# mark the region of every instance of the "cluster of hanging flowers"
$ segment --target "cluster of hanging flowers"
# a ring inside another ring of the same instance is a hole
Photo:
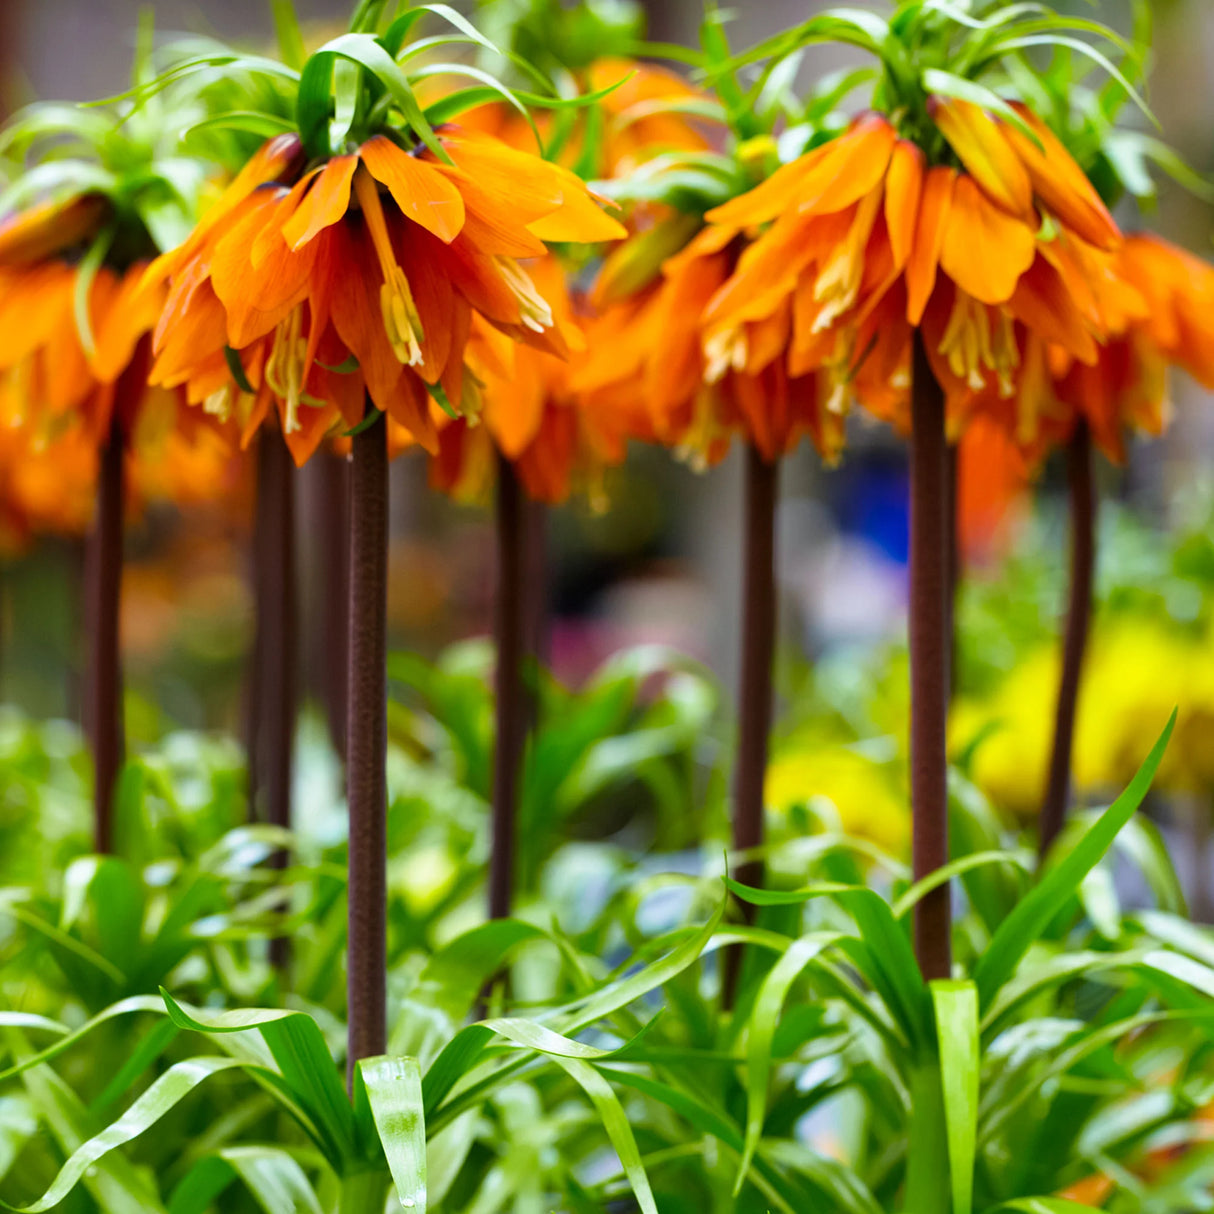
[[[156,335],[153,382],[185,388],[189,400],[222,419],[237,416],[247,436],[277,401],[284,435],[301,463],[340,420],[351,428],[362,421],[368,399],[428,450],[437,450],[437,433],[429,402],[435,396],[451,409],[476,408],[473,384],[465,378],[465,351],[475,319],[512,339],[563,357],[568,352],[567,336],[522,262],[546,254],[545,240],[599,241],[623,234],[572,173],[510,148],[487,136],[451,128],[438,131],[435,149],[416,155],[382,133],[306,172],[302,144],[293,134],[273,138],[247,165],[186,243],[151,267],[148,284],[171,283]]]
[[[930,164],[923,150],[882,114],[864,114],[839,138],[785,166],[755,190],[707,215],[720,240],[768,225],[747,250],[730,281],[710,302],[705,319],[710,366],[753,366],[756,360],[784,357],[789,374],[823,373],[831,383],[830,411],[842,414],[851,395],[877,414],[905,424],[913,331],[921,327],[932,371],[944,390],[951,429],[958,434],[969,416],[982,412],[1007,413],[1023,438],[1035,437],[1048,345],[1075,364],[1092,365],[1107,334],[1144,310],[1144,300],[1114,272],[1121,236],[1101,200],[1060,142],[1026,108],[1016,107],[1019,126],[968,101],[933,96],[927,111],[959,164]],[[781,341],[765,339],[775,329]]]
[[[206,170],[176,156],[177,125],[198,119],[199,109],[168,107],[157,118],[128,106],[75,111],[63,106],[37,104],[18,114],[3,132],[4,151],[28,165],[0,199],[0,461],[0,509],[10,535],[25,537],[42,531],[80,533],[88,526],[99,453],[112,448],[131,468],[138,498],[180,499],[191,494],[179,478],[160,475],[167,456],[198,471],[195,479],[214,480],[232,456],[229,447],[206,420],[180,409],[179,393],[149,385],[152,335],[161,315],[165,293],[142,288],[149,261],[189,229]],[[49,140],[54,143],[54,159],[42,159]]]
[[[639,420],[635,400],[605,400],[582,391],[581,369],[600,346],[597,333],[588,342],[585,329],[593,323],[594,305],[575,283],[585,258],[576,252],[530,263],[529,271],[567,338],[568,350],[563,358],[531,345],[511,344],[485,324],[474,322],[468,362],[484,403],[479,413],[448,420],[432,408],[439,431],[439,453],[430,465],[432,485],[463,500],[483,499],[495,473],[497,456],[511,462],[529,499],[549,504],[562,503],[574,488],[586,492],[597,509],[605,506],[604,472],[624,460],[630,438],[652,438],[652,427]],[[700,106],[704,98],[672,71],[610,53],[614,31],[605,15],[583,12],[577,17],[595,30],[595,37],[578,40],[608,48],[602,58],[567,66],[581,87],[598,100],[595,120],[541,114],[533,127],[504,102],[480,106],[461,117],[462,126],[487,133],[522,151],[534,146],[537,132],[545,142],[546,156],[588,180],[619,181],[658,156],[707,150],[707,137],[683,108]],[[634,231],[638,214],[633,210],[619,215]]]

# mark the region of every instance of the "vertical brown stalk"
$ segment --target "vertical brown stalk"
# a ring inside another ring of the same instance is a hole
[[[263,630],[257,641],[255,661],[261,661],[259,730],[267,822],[289,830],[292,824],[292,754],[297,713],[297,610],[295,522],[295,466],[283,434],[276,426],[265,426],[259,437],[259,467],[265,480],[258,486],[258,513],[264,520],[263,565],[258,585],[264,600],[257,614]],[[279,968],[287,963],[288,941],[280,936],[271,942],[271,959]],[[272,860],[277,867],[284,867],[287,859],[286,850],[278,850]]]
[[[1095,555],[1095,523],[1096,505],[1090,428],[1085,419],[1079,418],[1067,449],[1068,475],[1070,495],[1071,549],[1069,596],[1064,640],[1062,668],[1056,707],[1054,736],[1046,789],[1040,819],[1039,854],[1044,857],[1062,829],[1065,819],[1070,790],[1074,729],[1091,613]]]
[[[267,629],[267,596],[265,587],[268,551],[270,544],[270,496],[265,491],[272,477],[270,443],[258,440],[255,450],[254,506],[249,551],[249,578],[253,609],[253,635],[244,688],[244,737],[246,757],[246,792],[248,817],[253,822],[262,817],[261,801],[264,763],[262,728],[265,675],[264,651]]]
[[[321,490],[318,496],[322,513],[318,530],[321,548],[318,570],[324,581],[319,588],[322,607],[319,651],[321,692],[331,739],[339,755],[344,759],[346,746],[346,662],[349,596],[349,462],[343,457],[328,451],[320,453]]]
[[[776,623],[775,567],[775,511],[778,488],[778,463],[767,460],[753,444],[746,447],[741,632],[738,750],[734,773],[733,848],[740,852],[760,847],[763,841],[764,789],[772,708],[772,670]],[[737,880],[756,886],[762,881],[763,863],[754,859],[738,866]]]
[[[956,693],[958,678],[958,634],[956,624],[957,604],[962,574],[962,562],[959,529],[959,452],[957,443],[950,443],[947,448],[946,465],[947,557],[946,648],[948,664],[948,685],[950,701]]]
[[[947,459],[943,393],[930,367],[921,335],[915,332],[912,395],[912,435],[910,445],[910,506],[909,639],[911,696],[910,744],[913,874],[918,881],[948,862],[948,817],[946,735],[948,692],[947,618],[949,593],[948,556]],[[924,980],[948,978],[951,971],[951,911],[949,886],[945,884],[925,896],[915,908],[914,947]]]
[[[353,436],[350,494],[347,786],[349,823],[348,904],[348,1079],[351,1089],[355,1063],[361,1058],[382,1054],[386,1046],[386,637],[388,542],[388,482],[387,427],[382,418]]]
[[[511,913],[515,872],[517,809],[528,711],[522,669],[525,640],[525,508],[522,488],[512,462],[499,454],[495,521],[498,575],[494,618],[495,660],[495,742],[492,789],[492,833],[488,897],[490,918],[506,917]]]
[[[772,677],[776,624],[775,557],[775,513],[778,490],[778,462],[768,461],[752,443],[745,450],[741,643],[738,694],[739,729],[733,786],[732,848],[739,854],[760,847],[764,836],[764,789],[772,708]],[[731,1008],[741,968],[742,948],[730,948],[724,958],[722,995],[724,1007]],[[733,876],[745,885],[758,886],[763,882],[764,865],[761,860],[751,859],[738,864]],[[754,907],[742,902],[742,911],[750,921],[754,916]]]
[[[94,761],[94,846],[97,853],[108,854],[113,850],[113,817],[115,788],[124,753],[120,629],[120,607],[123,554],[124,498],[124,435],[116,410],[99,455],[95,520],[86,560],[86,591],[90,637],[86,714]]]

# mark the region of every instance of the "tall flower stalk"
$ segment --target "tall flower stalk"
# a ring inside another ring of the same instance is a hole
[[[753,856],[764,840],[764,791],[773,695],[772,670],[777,622],[775,519],[779,479],[779,461],[770,460],[756,447],[749,443],[744,450],[743,558],[740,661],[738,693],[739,733],[734,772],[733,848],[740,855]],[[753,857],[738,866],[737,879],[754,887],[762,884],[764,865]]]
[[[947,8],[906,2],[888,18],[831,14],[810,20],[721,69],[722,78],[740,62],[767,59],[766,74],[796,49],[822,39],[849,42],[879,57],[870,108],[832,137],[804,126],[800,152],[785,138],[754,189],[707,213],[718,248],[735,239],[748,244],[707,307],[705,351],[732,366],[755,367],[760,352],[789,377],[812,376],[836,426],[852,401],[903,430],[910,442],[911,539],[909,621],[911,660],[910,768],[915,878],[927,878],[948,861],[947,712],[952,650],[954,572],[949,450],[975,416],[990,415],[1013,429],[1041,412],[1039,351],[1044,342],[1077,364],[1092,364],[1108,331],[1109,265],[1122,239],[1099,196],[1065,149],[1027,105],[989,89],[983,78],[1015,58],[1020,35],[1046,41],[1070,27],[1064,19],[1028,13],[1016,5],[987,5],[980,21]],[[950,967],[949,886],[941,883],[916,905],[915,941],[920,968],[928,980],[948,977]]]
[[[386,865],[387,843],[386,764],[386,646],[389,492],[386,421],[373,415],[370,424],[353,435],[350,502],[348,678],[347,689],[347,792],[349,823],[348,996],[348,1082],[352,1085],[356,1060],[384,1053],[386,1042]]]
[[[1168,373],[1171,366],[1180,366],[1209,388],[1214,384],[1214,268],[1153,235],[1129,235],[1101,269],[1099,301],[1107,332],[1093,358],[1046,358],[1043,334],[1025,358],[1049,373],[1038,375],[1013,435],[1030,459],[1038,459],[1052,446],[1064,447],[1069,495],[1070,557],[1061,663],[1049,765],[1040,814],[1039,847],[1043,861],[1064,826],[1072,789],[1072,751],[1092,613],[1100,496],[1092,464],[1098,450],[1117,465],[1125,461],[1130,435],[1160,435],[1170,420]],[[1052,73],[1037,85],[1050,126],[1039,131],[1045,148],[1069,147],[1090,179],[1100,182],[1102,200],[1110,205],[1128,193],[1150,202],[1156,190],[1150,174],[1133,167],[1153,162],[1169,171],[1181,184],[1208,194],[1210,189],[1176,155],[1142,130],[1118,128],[1116,120],[1149,55],[1150,13],[1143,8],[1135,27],[1136,44],[1126,49],[1121,90],[1097,95],[1082,79],[1092,68],[1071,62],[1068,71]]]
[[[944,396],[927,357],[921,334],[914,339],[911,397],[910,476],[909,629],[911,704],[910,731],[910,775],[912,808],[912,864],[914,879],[922,880],[948,862],[948,802],[946,740],[951,638],[950,530],[948,453],[946,444]],[[914,938],[916,956],[925,980],[949,978],[951,970],[951,904],[947,883],[928,893],[915,907]]]
[[[149,461],[159,460],[177,422],[178,395],[148,389],[151,338],[164,293],[141,287],[147,262],[189,227],[204,169],[176,156],[179,129],[199,117],[198,107],[167,102],[148,111],[123,102],[87,110],[41,103],[16,114],[0,137],[5,153],[29,163],[0,198],[0,372],[7,426],[22,429],[32,445],[63,452],[92,447],[98,462],[93,532],[89,541],[85,582],[87,647],[84,717],[94,765],[94,844],[99,853],[115,846],[115,791],[124,756],[120,628],[126,460],[147,435]],[[137,78],[146,67],[146,46],[137,60]],[[67,461],[59,470],[66,482],[73,470]],[[48,146],[55,150],[52,159],[38,163]]]
[[[124,755],[120,621],[124,523],[125,460],[126,444],[120,421],[114,416],[99,452],[95,516],[86,554],[86,610],[88,641],[87,705],[85,718],[93,754],[94,776],[94,848],[100,855],[112,852],[114,841],[114,794]]]
[[[1091,619],[1095,562],[1097,497],[1093,474],[1093,456],[1090,429],[1085,419],[1080,419],[1066,449],[1070,510],[1070,563],[1062,663],[1045,795],[1040,812],[1039,849],[1044,858],[1062,829],[1070,797],[1073,747],[1077,708]]]
[[[527,735],[527,700],[524,681],[526,549],[525,504],[519,479],[510,460],[498,456],[495,520],[497,579],[494,612],[495,669],[495,740],[491,794],[492,824],[488,903],[490,918],[503,918],[511,913],[514,891],[519,786]]]
[[[598,241],[620,233],[576,175],[475,131],[432,123],[415,94],[409,72],[419,70],[410,43],[421,10],[404,13],[376,36],[383,4],[362,5],[350,33],[328,42],[297,68],[221,53],[202,55],[177,72],[177,78],[222,64],[275,79],[290,97],[290,119],[267,111],[257,122],[278,132],[251,157],[185,243],[157,264],[148,281],[168,283],[168,298],[157,332],[154,381],[183,388],[189,400],[238,425],[247,437],[274,409],[296,463],[304,463],[331,434],[351,435],[347,777],[349,816],[348,1060],[350,1067],[384,1046],[386,1019],[386,722],[387,466],[390,423],[403,436],[399,447],[416,444],[437,455],[439,426],[477,401],[475,378],[464,371],[472,328],[483,325],[508,344],[520,341],[560,356],[568,349],[523,261],[546,253],[545,240]],[[439,105],[442,121],[483,100],[486,74],[468,68],[479,86]],[[464,39],[471,28],[454,10],[439,10]],[[229,120],[243,129],[251,119],[244,109]],[[442,70],[457,77],[466,70],[452,63]]]

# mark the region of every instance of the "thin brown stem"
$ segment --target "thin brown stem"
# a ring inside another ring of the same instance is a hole
[[[959,638],[956,625],[957,605],[963,571],[959,527],[959,455],[957,443],[950,443],[947,448],[946,467],[947,557],[946,648],[948,664],[948,684],[950,700],[956,695],[958,683],[958,660]]]
[[[116,412],[99,455],[95,522],[86,558],[86,593],[90,634],[86,716],[92,745],[94,765],[94,847],[98,854],[110,854],[114,844],[114,791],[124,755],[120,626],[120,609],[123,554],[125,441]]]
[[[525,644],[525,506],[521,484],[511,461],[499,455],[495,520],[498,576],[494,617],[495,661],[495,742],[492,793],[492,836],[489,881],[489,917],[505,918],[511,913],[514,891],[519,782],[525,745],[528,708],[522,669]]]
[[[264,427],[259,437],[259,446],[265,449],[259,464],[264,479],[258,486],[258,512],[264,516],[266,544],[262,554],[264,565],[258,585],[265,599],[257,615],[264,632],[258,638],[256,658],[262,669],[260,727],[267,822],[289,830],[292,824],[292,753],[297,713],[297,611],[295,523],[295,466],[283,435],[276,427]],[[286,966],[289,942],[280,936],[271,942],[271,959],[277,967]],[[279,849],[272,859],[277,868],[286,866],[287,851]]]
[[[313,672],[316,692],[324,708],[331,742],[338,755],[344,758],[346,742],[346,648],[348,628],[347,617],[349,598],[348,574],[349,500],[349,462],[342,455],[320,450],[309,464],[314,476],[312,532],[317,536],[317,558],[313,564],[313,600],[317,606],[312,623],[310,663]]]
[[[347,785],[349,824],[348,961],[348,1081],[352,1089],[356,1060],[384,1053],[386,1044],[386,636],[388,549],[388,482],[387,427],[382,418],[353,436],[350,509],[350,598],[349,611]]]
[[[776,632],[775,515],[778,492],[779,462],[767,460],[753,444],[746,446],[744,498],[740,667],[738,691],[739,729],[733,786],[732,845],[737,854],[747,854],[761,847],[764,839],[764,790],[772,709],[772,670]],[[725,956],[722,998],[726,1007],[732,1006],[741,965],[742,949],[731,949]],[[760,886],[765,878],[763,860],[752,857],[739,863],[733,876],[745,885]],[[743,902],[742,908],[749,921],[754,918],[754,908]]]
[[[915,334],[912,396],[912,436],[910,446],[910,512],[909,633],[911,696],[910,743],[911,794],[913,818],[913,874],[917,881],[948,863],[948,817],[946,735],[948,692],[948,551],[947,464],[943,393],[932,372],[921,335]],[[951,911],[949,886],[945,884],[922,898],[915,909],[914,936],[916,955],[925,980],[949,977],[951,970]]]
[[[764,780],[767,766],[768,741],[772,712],[772,668],[776,619],[774,526],[778,481],[778,463],[768,461],[752,444],[746,448],[741,656],[739,679],[739,730],[737,759],[734,772],[733,847],[741,853],[760,847],[763,841]],[[760,884],[763,874],[762,861],[751,860],[738,867],[737,879],[747,884]]]
[[[271,541],[269,499],[265,491],[270,479],[270,443],[258,441],[255,450],[255,476],[253,514],[248,556],[249,580],[253,611],[253,633],[243,692],[243,724],[246,761],[246,785],[247,813],[250,821],[258,821],[262,815],[261,801],[264,763],[262,728],[265,674],[264,654],[268,604],[265,586],[267,575],[267,555]]]
[[[1067,449],[1071,529],[1071,553],[1069,595],[1053,742],[1047,783],[1040,819],[1039,853],[1044,858],[1064,825],[1070,793],[1074,731],[1091,615],[1095,556],[1095,526],[1096,504],[1091,436],[1086,419],[1079,419]]]

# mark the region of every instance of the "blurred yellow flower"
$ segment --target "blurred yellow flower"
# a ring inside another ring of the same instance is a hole
[[[817,797],[827,798],[836,807],[842,831],[850,835],[868,839],[895,855],[901,855],[908,848],[910,823],[907,797],[901,795],[885,764],[878,763],[853,750],[837,745],[818,747],[804,742],[775,757],[768,768],[765,786],[765,801],[770,810],[783,815]]]
[[[1214,748],[1208,743],[1214,729],[1214,636],[1194,634],[1162,621],[1126,615],[1099,625],[1093,636],[1080,697],[1075,741],[1074,768],[1077,796],[1100,800],[1129,782],[1175,707],[1179,709],[1177,728],[1154,785],[1161,790],[1209,794],[1214,788]],[[1039,811],[1053,729],[1052,707],[1057,687],[1059,658],[1052,645],[1033,652],[1007,678],[995,694],[982,700],[961,700],[953,711],[950,732],[955,755],[986,731],[974,754],[971,776],[996,805],[1019,816],[1033,816]]]

